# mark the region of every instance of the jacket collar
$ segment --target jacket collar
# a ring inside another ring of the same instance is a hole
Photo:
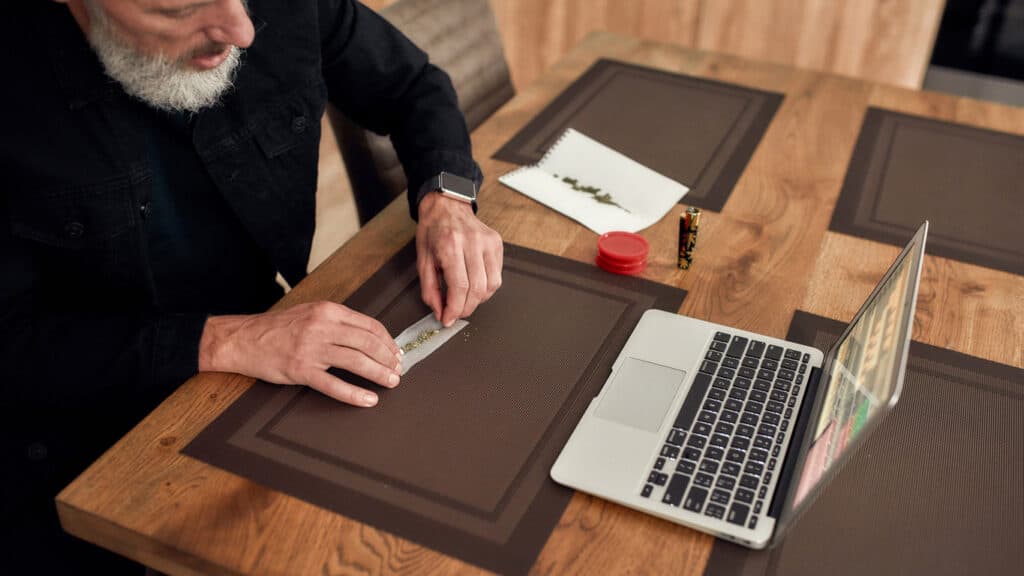
[[[71,109],[76,109],[120,91],[120,84],[107,76],[101,63],[68,8],[62,4],[47,2],[50,6],[51,15],[44,19],[45,32],[49,37],[49,46],[53,71]]]

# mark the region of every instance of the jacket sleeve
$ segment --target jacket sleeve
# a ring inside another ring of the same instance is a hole
[[[90,290],[89,286],[66,286],[44,281],[45,265],[32,242],[12,235],[7,193],[0,195],[0,260],[4,266],[0,290],[0,378],[2,382],[4,402],[14,405],[74,405],[110,402],[140,410],[148,410],[196,372],[198,345],[206,319],[204,314],[150,315],[144,312],[125,312],[131,307],[81,307],[71,303]]]
[[[468,130],[449,76],[442,70],[429,62],[427,55],[387,21],[355,0],[320,0],[319,12],[323,70],[330,100],[348,117],[362,126],[379,134],[390,136],[407,177],[411,215],[416,218],[417,193],[421,185],[442,170],[482,182],[482,173],[473,158]]]

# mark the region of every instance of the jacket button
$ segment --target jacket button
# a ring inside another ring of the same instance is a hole
[[[64,229],[65,234],[70,238],[75,239],[80,238],[84,233],[84,225],[77,221],[73,221],[65,224]]]
[[[304,132],[307,126],[307,120],[305,116],[297,116],[293,119],[291,127],[294,133],[300,133]]]
[[[26,455],[30,461],[42,461],[47,457],[48,453],[47,447],[43,444],[38,442],[30,443],[26,448]]]
[[[143,219],[147,219],[151,215],[152,211],[151,204],[150,202],[144,202],[140,207],[140,214]]]

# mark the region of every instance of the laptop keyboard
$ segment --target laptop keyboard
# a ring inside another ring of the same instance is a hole
[[[684,403],[646,479],[641,494],[645,499],[660,493],[662,503],[752,529],[756,528],[779,468],[808,367],[809,354],[719,331],[714,335]]]

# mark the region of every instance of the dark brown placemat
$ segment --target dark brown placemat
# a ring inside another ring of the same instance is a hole
[[[532,565],[573,493],[549,480],[549,469],[591,399],[601,388],[620,349],[645,309],[679,310],[685,291],[637,278],[610,275],[593,266],[506,244],[502,289],[471,316],[467,327],[405,375],[396,390],[377,389],[381,402],[371,410],[342,405],[306,388],[256,384],[185,448],[184,453],[265,485],[496,572],[523,573]],[[412,244],[389,261],[345,303],[378,319],[395,335],[430,311],[422,303]]]
[[[830,226],[834,231],[901,246],[925,218],[931,221],[928,243],[929,252],[940,256],[1024,275],[1024,244],[1020,228],[1024,215],[1024,137],[903,114],[870,107],[865,117]]]
[[[603,59],[598,61],[494,154],[493,158],[520,164],[535,164],[565,130],[571,127],[664,175],[690,187],[684,202],[715,211],[721,210],[783,99],[780,94]]]
[[[775,549],[754,551],[716,539],[705,575],[802,575],[929,574],[1020,574],[1024,563],[1024,502],[1021,489],[1024,466],[1024,370],[914,342],[910,351],[904,388],[897,406]],[[797,310],[786,339],[826,349],[839,337],[844,324]]]

